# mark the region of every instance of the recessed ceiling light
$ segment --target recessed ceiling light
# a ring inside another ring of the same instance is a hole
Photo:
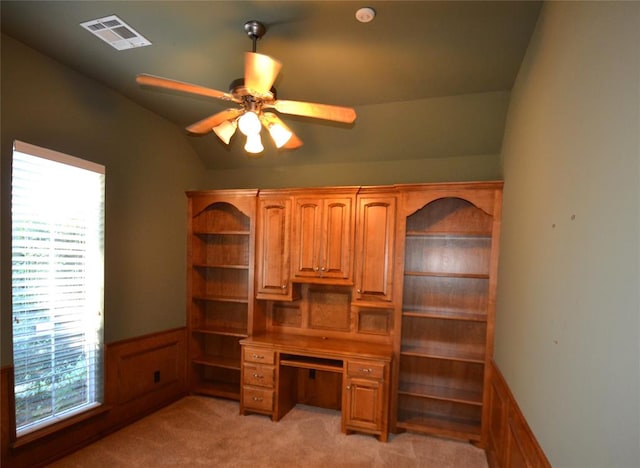
[[[359,22],[366,23],[371,22],[375,17],[376,13],[374,9],[369,7],[364,7],[359,9],[358,9],[355,14],[356,18]]]
[[[123,50],[151,45],[151,42],[136,31],[115,15],[109,16],[81,23],[81,26],[90,32],[109,44],[117,50]]]

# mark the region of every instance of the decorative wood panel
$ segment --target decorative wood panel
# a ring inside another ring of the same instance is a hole
[[[493,360],[490,367],[489,425],[489,435],[486,450],[489,463],[492,468],[550,468],[551,466],[525,419],[505,380]]]
[[[9,396],[13,394],[12,389],[14,384],[13,373],[13,366],[5,366],[0,369],[0,466],[9,466],[11,434],[15,433],[15,419],[12,415],[13,411],[13,403]]]
[[[153,400],[150,395],[169,387],[174,387],[177,393],[185,393],[186,367],[186,357],[185,336],[184,329],[150,335],[142,339],[138,338],[123,341],[107,346],[107,390],[110,404],[120,405],[132,403],[137,399]],[[150,403],[142,403],[143,408]]]
[[[339,331],[350,331],[350,305],[351,295],[349,290],[333,290],[329,291],[318,289],[309,289],[309,328]]]
[[[394,309],[370,308],[363,307],[361,308],[356,308],[357,312],[357,332],[362,334],[383,335],[388,335],[391,333]]]
[[[291,327],[300,328],[302,325],[302,317],[300,308],[298,303],[294,303],[272,302],[270,310],[272,321],[274,326],[283,327]]]

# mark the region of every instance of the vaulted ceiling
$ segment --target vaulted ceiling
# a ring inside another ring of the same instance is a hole
[[[537,19],[541,4],[533,1],[274,1],[18,1],[4,0],[0,3],[2,32],[79,72],[115,90],[144,107],[183,127],[230,106],[224,101],[140,87],[135,81],[136,74],[148,73],[226,91],[231,81],[243,76],[244,52],[251,50],[252,43],[242,27],[246,21],[256,19],[267,26],[266,35],[257,42],[257,51],[282,61],[283,67],[275,83],[279,98],[351,106],[364,113],[376,113],[381,121],[397,121],[419,113],[424,103],[436,98],[507,91],[512,87]],[[87,32],[79,23],[114,14],[152,42],[151,46],[118,51]],[[211,133],[204,137],[188,137],[209,168],[238,167],[252,162],[243,154],[241,142],[233,142],[228,148]],[[339,132],[346,135],[367,123],[360,120],[348,125],[282,115],[282,119],[309,145],[321,140],[325,132]],[[370,23],[357,22],[355,12],[363,6],[373,7],[377,14]],[[404,103],[402,114],[397,113],[398,103]]]

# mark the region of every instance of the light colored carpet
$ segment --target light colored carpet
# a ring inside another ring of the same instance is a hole
[[[93,468],[174,466],[239,467],[383,467],[484,468],[488,467],[484,452],[470,444],[409,433],[391,435],[388,443],[382,443],[372,436],[360,434],[346,435],[340,432],[340,412],[302,405],[295,406],[280,422],[273,422],[267,417],[259,415],[240,416],[238,402],[198,396],[189,396],[83,449],[51,465],[56,468],[87,467]]]

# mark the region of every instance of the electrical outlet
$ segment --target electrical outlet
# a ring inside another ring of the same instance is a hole
[[[160,372],[159,370],[154,372],[154,383],[156,383],[160,382]]]

